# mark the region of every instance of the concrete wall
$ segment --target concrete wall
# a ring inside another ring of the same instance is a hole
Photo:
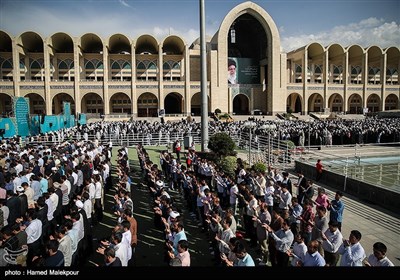
[[[347,178],[346,183],[346,191],[344,188],[345,176],[325,170],[319,183],[325,184],[337,190],[340,190],[352,195],[362,200],[365,200],[371,203],[376,204],[391,211],[399,213],[400,211],[400,194],[396,192],[386,189],[364,182],[350,178]],[[296,172],[301,170],[305,177],[315,181],[316,174],[315,170],[315,166],[310,165],[301,162],[295,161],[295,168]]]

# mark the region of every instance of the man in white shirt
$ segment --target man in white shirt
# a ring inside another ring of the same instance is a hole
[[[390,267],[395,265],[390,261],[386,255],[387,249],[386,245],[381,242],[375,242],[373,246],[373,254],[372,254],[368,257],[367,261],[364,262],[365,266],[370,266],[375,267],[379,266],[384,267]]]
[[[40,241],[42,234],[42,222],[38,219],[37,218],[37,214],[35,209],[28,209],[27,214],[27,220],[29,224],[26,228],[25,231],[27,235],[27,239],[28,251],[27,261],[28,265],[30,265],[33,257],[36,256],[40,255],[41,251],[40,245]]]
[[[343,242],[343,237],[341,233],[338,229],[338,223],[339,222],[331,220],[333,221],[329,221],[329,228],[323,233],[321,233],[321,237],[323,241],[322,243],[322,247],[324,250],[324,256],[326,263],[327,266],[336,266],[337,263],[339,259],[338,249],[339,249]]]
[[[340,266],[362,266],[362,262],[366,256],[365,254],[365,250],[364,249],[359,242],[360,241],[362,236],[360,232],[357,230],[352,230],[349,236],[349,240],[344,240],[338,251],[340,255],[342,255],[340,263]]]

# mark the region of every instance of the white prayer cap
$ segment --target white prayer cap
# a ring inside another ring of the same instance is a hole
[[[181,215],[179,213],[175,211],[171,211],[169,215],[171,218],[176,218]]]

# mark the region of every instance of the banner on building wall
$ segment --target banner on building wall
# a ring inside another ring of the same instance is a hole
[[[23,136],[27,136],[30,134],[29,127],[29,98],[19,97],[14,97],[13,100],[13,106],[14,114],[16,122],[16,135]]]
[[[228,84],[260,84],[260,68],[258,60],[251,58],[246,58],[228,57]]]

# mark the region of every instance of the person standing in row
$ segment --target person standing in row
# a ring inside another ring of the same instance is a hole
[[[318,182],[321,178],[323,173],[323,169],[324,167],[321,161],[321,159],[318,159],[316,165],[316,182]]]

